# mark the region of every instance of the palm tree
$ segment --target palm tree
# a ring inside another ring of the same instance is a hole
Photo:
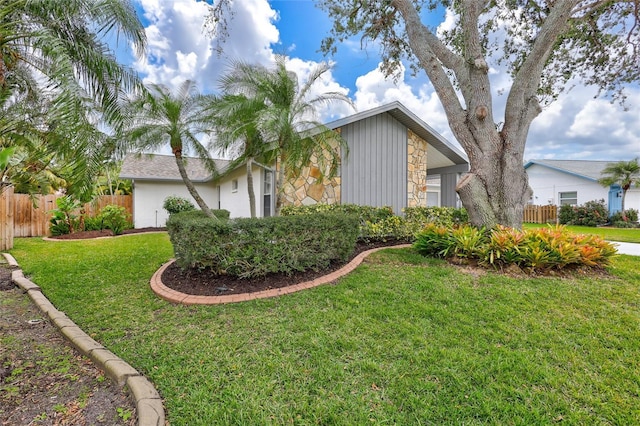
[[[5,0],[0,5],[0,137],[0,145],[5,148],[15,147],[10,169],[4,170],[6,179],[28,191],[43,190],[47,180],[54,180],[82,198],[90,196],[92,180],[97,174],[105,154],[103,144],[108,137],[97,128],[97,122],[103,118],[111,127],[117,127],[122,119],[118,100],[124,92],[141,86],[136,73],[120,65],[104,39],[107,34],[116,33],[135,46],[139,55],[143,54],[146,43],[144,30],[129,0],[76,0],[54,1],[32,0]],[[67,182],[61,181],[58,172],[63,174]]]
[[[239,94],[262,103],[266,106],[256,114],[255,123],[263,139],[269,143],[264,150],[277,164],[278,176],[276,187],[276,214],[279,214],[282,203],[282,193],[285,177],[298,174],[302,168],[308,164],[312,156],[316,153],[321,171],[328,165],[329,172],[328,177],[332,177],[337,173],[340,160],[340,155],[332,144],[336,142],[346,146],[342,138],[330,130],[316,119],[317,107],[337,101],[345,102],[352,106],[352,101],[341,92],[328,92],[314,96],[310,95],[312,87],[331,68],[329,64],[322,63],[315,67],[304,84],[300,85],[296,74],[286,69],[286,56],[276,55],[275,66],[271,68],[239,61],[232,63],[230,71],[221,78],[220,86],[224,93]]]
[[[250,214],[252,218],[256,217],[256,209],[253,173],[253,165],[257,160],[262,161],[267,157],[270,145],[266,144],[257,126],[259,114],[267,107],[264,103],[254,98],[249,98],[242,94],[237,95],[226,94],[220,97],[216,97],[211,106],[211,118],[216,130],[216,136],[212,146],[222,154],[234,158],[227,170],[231,171],[244,162],[246,166],[247,182],[247,187],[250,209]]]
[[[123,128],[123,135],[132,148],[140,152],[160,148],[168,143],[171,148],[180,174],[189,192],[201,209],[208,217],[214,217],[213,213],[199,194],[187,173],[183,151],[192,149],[212,173],[217,174],[215,163],[205,146],[196,137],[209,131],[211,127],[209,120],[209,110],[213,97],[200,94],[194,82],[186,79],[173,94],[165,85],[153,84],[148,87],[148,91],[141,93],[129,102],[127,107],[128,117]]]
[[[603,176],[599,181],[602,185],[607,186],[618,184],[622,189],[622,216],[624,221],[627,220],[625,212],[625,200],[627,192],[633,184],[640,185],[640,167],[639,158],[628,161],[621,161],[614,163],[610,163],[605,167],[601,173]]]
[[[123,91],[139,86],[139,80],[135,72],[120,65],[110,47],[101,39],[114,31],[136,47],[137,55],[142,55],[146,45],[145,29],[137,18],[134,8],[128,0],[72,0],[58,1],[6,0],[0,7],[0,87],[6,88],[14,72],[22,66],[45,77],[44,86],[57,93],[55,108],[61,114],[70,109],[82,107],[88,97],[98,104],[109,121],[118,121],[121,117],[118,108],[118,99]]]

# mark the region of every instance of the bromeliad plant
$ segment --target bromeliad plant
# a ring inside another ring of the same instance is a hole
[[[505,227],[501,227],[488,231],[468,225],[453,228],[440,225],[430,224],[417,236],[414,248],[423,255],[428,256],[464,260],[500,269],[514,265],[532,272],[583,266],[592,267],[605,267],[617,250],[612,244],[595,235],[572,234],[562,226],[534,229],[522,231]]]

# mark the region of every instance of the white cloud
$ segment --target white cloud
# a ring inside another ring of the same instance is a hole
[[[354,110],[345,102],[336,101],[318,108],[318,121],[326,123],[354,113]],[[310,91],[309,96],[314,97],[324,93],[335,92],[348,95],[349,90],[337,83],[330,69],[323,74],[322,78],[316,81]],[[288,58],[286,66],[288,70],[295,72],[299,78],[300,85],[307,81],[311,72],[319,63],[312,61],[307,61],[297,58]]]
[[[149,57],[136,63],[135,67],[147,83],[151,82],[165,84],[173,86],[187,79],[195,79],[203,92],[215,91],[216,82],[230,59],[240,58],[248,62],[267,63],[273,56],[270,45],[278,41],[279,33],[274,23],[278,15],[270,6],[267,0],[237,0],[232,3],[233,18],[229,26],[229,36],[223,46],[223,55],[218,55],[215,51],[216,41],[209,35],[203,25],[208,15],[208,7],[206,3],[193,0],[175,0],[170,2],[161,0],[137,0],[144,11],[144,16],[150,23],[146,29],[149,47]]]
[[[398,74],[399,78],[397,82],[390,78],[386,78],[378,67],[368,73],[357,78],[356,83],[355,103],[359,112],[395,101],[399,101],[410,110],[450,141],[456,143],[454,138],[449,128],[448,122],[440,101],[430,84],[425,84],[418,86],[412,85],[408,83],[405,69],[402,65]]]

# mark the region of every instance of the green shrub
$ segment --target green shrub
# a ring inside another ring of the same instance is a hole
[[[416,234],[421,228],[399,216],[392,215],[376,222],[366,221],[360,227],[360,239],[368,242],[394,240],[405,240],[409,242],[414,240]]]
[[[51,210],[52,216],[50,220],[50,231],[53,236],[68,234],[77,231],[80,223],[78,215],[73,212],[77,210],[81,207],[80,201],[76,200],[69,196],[65,196],[56,199],[56,204],[57,208]]]
[[[318,213],[311,215],[298,215],[250,219],[237,219],[229,221],[215,221],[192,212],[172,214],[166,224],[174,250],[177,264],[183,268],[209,269],[216,274],[226,274],[242,278],[248,278],[264,276],[270,273],[281,273],[290,274],[296,271],[321,270],[329,266],[332,261],[346,261],[353,253],[358,233],[358,221],[355,216],[336,213]]]
[[[623,217],[622,212],[617,212],[612,215],[608,220],[617,227],[615,224],[619,222],[626,222],[632,226],[624,225],[620,227],[633,227],[633,224],[638,222],[638,210],[634,209],[627,209],[625,211],[626,221]]]
[[[180,212],[180,217],[184,219],[191,218],[207,218],[206,214],[202,210],[195,210]],[[213,209],[211,210],[215,217],[223,221],[227,221],[230,216],[230,211],[223,209]]]
[[[566,204],[565,205],[561,205],[559,210],[558,217],[559,223],[563,225],[567,225],[571,224],[574,218],[574,206]]]
[[[616,221],[611,223],[612,226],[616,228],[636,228],[640,227],[640,225],[636,222],[625,221],[619,220],[621,221]]]
[[[411,232],[405,230],[404,221],[393,214],[393,210],[390,206],[380,207],[364,206],[353,204],[315,204],[306,206],[284,206],[281,211],[281,216],[302,215],[309,215],[321,213],[339,213],[356,216],[360,225],[359,232],[359,239],[366,241],[384,241],[388,239],[402,239],[411,237]]]
[[[99,217],[85,217],[84,222],[84,230],[87,231],[100,231],[104,229],[105,229],[102,217],[98,216]]]
[[[417,223],[423,226],[429,223],[434,223],[438,225],[443,225],[450,226],[469,223],[467,210],[463,208],[443,207],[407,207],[403,209],[405,217],[408,221]]]
[[[131,223],[129,220],[129,215],[124,207],[122,207],[115,205],[107,205],[100,212],[99,216],[105,229],[110,229],[114,235],[121,235],[125,229],[131,228]]]
[[[522,231],[504,227],[499,227],[488,233],[468,225],[451,228],[430,224],[418,235],[413,246],[417,251],[426,256],[449,258],[454,257],[466,259],[485,265],[501,268],[513,265],[533,271],[556,269],[575,266],[601,267],[607,264],[616,251],[613,245],[596,236],[569,233],[563,226],[527,230]]]
[[[608,211],[603,200],[593,200],[579,206],[571,206],[565,205],[561,206],[559,214],[559,222],[562,224],[566,224],[582,226],[591,226],[593,227],[604,224],[608,222]]]
[[[196,210],[194,204],[189,200],[185,198],[173,195],[166,197],[163,203],[163,207],[170,215],[177,213]]]
[[[282,216],[298,215],[303,215],[319,213],[337,213],[352,214],[357,216],[361,223],[368,222],[375,223],[390,217],[394,215],[392,208],[388,206],[382,207],[363,206],[354,204],[315,204],[304,206],[282,206],[281,213]]]

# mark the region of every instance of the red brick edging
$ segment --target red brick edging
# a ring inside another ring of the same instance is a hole
[[[197,304],[207,305],[233,303],[265,298],[269,298],[292,293],[332,282],[354,270],[369,255],[377,251],[388,248],[404,248],[411,247],[410,243],[401,245],[375,248],[358,254],[351,262],[339,269],[327,275],[317,278],[313,280],[281,288],[266,290],[258,292],[227,295],[215,296],[201,296],[191,295],[179,292],[168,287],[163,284],[161,278],[164,271],[175,260],[171,260],[163,265],[155,273],[150,281],[150,285],[153,291],[160,297],[170,302],[191,305]]]

